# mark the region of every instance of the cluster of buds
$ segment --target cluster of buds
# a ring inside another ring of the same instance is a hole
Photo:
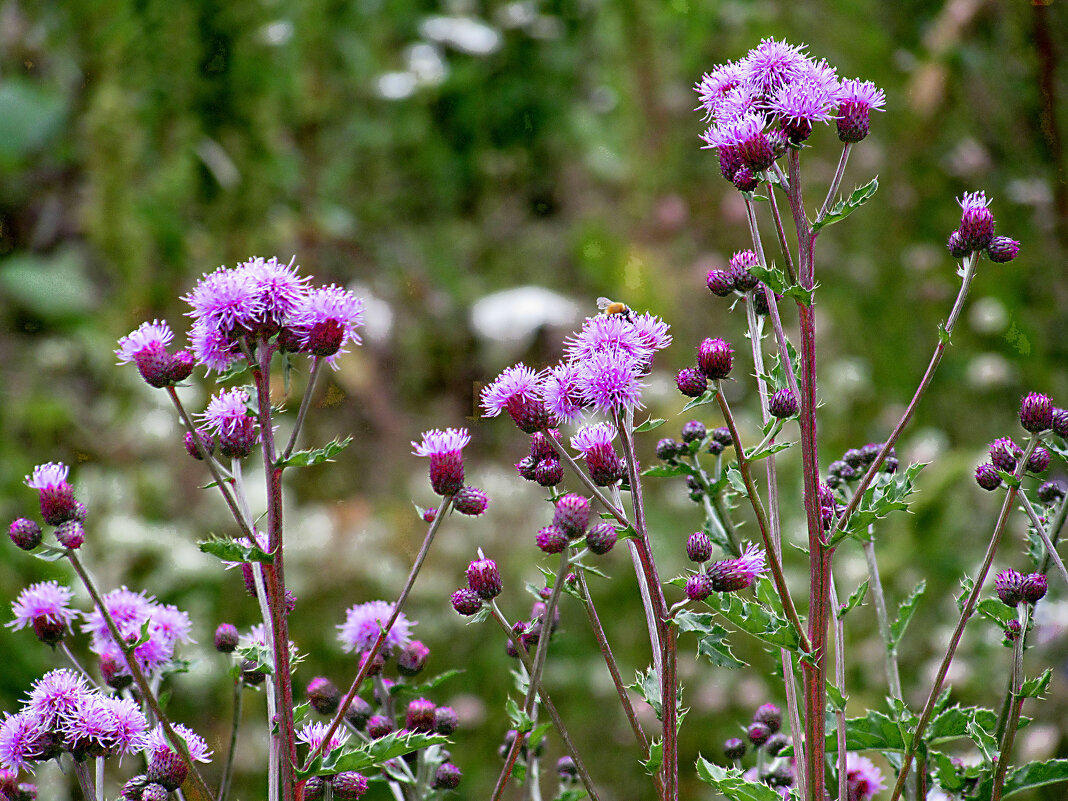
[[[995,221],[984,192],[965,193],[959,202],[962,208],[962,217],[959,227],[950,234],[947,244],[948,251],[956,258],[963,258],[977,252],[985,252],[990,260],[996,263],[1006,263],[1015,259],[1019,252],[1019,242],[1005,236],[994,236]]]
[[[533,603],[528,621],[517,621],[511,629],[528,653],[533,653],[547,627],[549,638],[555,633],[559,624],[560,616],[559,607],[555,608],[551,619],[546,626],[547,601],[552,592],[550,588],[542,588],[543,599]],[[510,657],[518,658],[519,652],[510,638],[506,645],[506,652]]]
[[[1019,416],[1021,426],[1034,436],[1051,432],[1068,439],[1068,410],[1055,407],[1050,396],[1032,391],[1022,398]],[[993,441],[988,447],[989,461],[981,464],[975,469],[975,480],[980,487],[990,492],[1002,485],[1002,473],[1015,473],[1024,450],[1010,438],[1003,437]],[[1027,473],[1037,475],[1047,471],[1051,461],[1050,451],[1041,445],[1036,445],[1028,458],[1024,468]],[[1063,488],[1052,481],[1040,488],[1040,498],[1046,504],[1063,497]]]
[[[25,485],[38,491],[41,515],[46,525],[54,526],[54,534],[61,547],[74,550],[81,546],[85,537],[83,524],[87,514],[86,506],[76,499],[72,488],[68,481],[69,469],[64,463],[48,463],[35,467],[31,475],[25,477]],[[43,537],[41,526],[31,518],[21,517],[12,522],[9,527],[9,536],[16,546],[27,551],[33,550],[41,544]]]
[[[742,768],[742,760],[751,746],[753,753],[757,756],[758,766],[745,771],[745,777],[751,781],[759,781],[783,793],[784,798],[789,798],[789,789],[795,781],[792,760],[779,755],[791,742],[790,738],[781,732],[782,722],[782,711],[773,704],[767,703],[758,707],[745,731],[745,738],[728,738],[723,745],[724,756],[738,768]]]
[[[466,572],[468,587],[456,590],[450,598],[454,609],[460,614],[466,616],[474,615],[481,610],[483,603],[491,601],[501,593],[503,587],[500,573],[496,563],[489,559],[481,558],[470,563]]]
[[[996,575],[995,584],[996,592],[1000,600],[1007,606],[1015,608],[1022,602],[1033,606],[1046,595],[1048,587],[1046,576],[1042,573],[1033,573],[1024,575],[1012,569],[1008,569]]]
[[[535,482],[544,487],[553,487],[560,483],[564,476],[564,470],[558,455],[546,435],[541,432],[536,432],[531,435],[528,455],[514,465],[520,476],[527,480]],[[555,438],[559,439],[559,430],[551,429],[549,433]]]
[[[721,427],[709,430],[704,424],[697,420],[691,420],[684,424],[680,433],[680,439],[666,438],[659,440],[656,446],[656,456],[669,465],[678,465],[681,460],[696,459],[699,453],[706,452],[718,457],[728,447],[733,446],[733,439],[727,427]],[[690,473],[685,477],[690,499],[696,503],[701,503],[707,489],[701,473]]]
[[[0,769],[0,797],[6,798],[12,801],[36,801],[38,795],[36,785],[29,783],[19,782],[19,775],[17,771]]]
[[[676,374],[676,386],[683,395],[695,398],[701,396],[707,389],[708,381],[720,380],[728,377],[733,366],[733,347],[722,338],[705,338],[697,348],[696,367],[683,368]]]
[[[766,290],[771,291],[753,274],[752,269],[759,266],[759,259],[752,250],[742,250],[733,254],[728,263],[727,269],[713,269],[707,273],[706,284],[710,292],[717,297],[741,297],[751,304],[758,315],[765,316],[769,314]],[[777,301],[782,297],[776,293],[772,293]]]
[[[882,443],[870,443],[860,448],[851,448],[846,450],[841,459],[835,460],[829,465],[825,484],[833,490],[860,479],[873,463],[882,447]],[[896,473],[899,465],[895,450],[891,448],[880,466],[881,471],[890,474]]]
[[[689,600],[697,602],[706,600],[714,592],[722,593],[739,591],[751,587],[766,569],[764,552],[755,545],[749,544],[740,557],[714,562],[688,577],[685,584],[685,592]],[[694,557],[705,556],[706,549],[703,542],[699,540],[693,543]],[[689,556],[691,542],[687,541],[687,551]],[[693,559],[702,562],[707,560]],[[695,540],[692,534],[690,540]]]

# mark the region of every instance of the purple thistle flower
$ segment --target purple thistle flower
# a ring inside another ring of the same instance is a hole
[[[13,715],[8,714],[0,725],[0,765],[15,771],[32,769],[31,761],[41,755],[39,742],[48,729],[42,723],[38,715],[31,711],[25,709]]]
[[[840,140],[849,143],[855,143],[863,140],[869,133],[871,111],[883,111],[885,104],[885,93],[870,82],[850,79],[841,82],[838,101],[837,128]]]
[[[745,80],[759,96],[770,97],[783,85],[804,74],[808,60],[804,53],[804,45],[796,46],[771,38],[767,38],[749,52],[741,62],[741,69]]]
[[[190,632],[192,624],[187,614],[172,606],[161,606],[153,598],[122,587],[103,596],[104,603],[124,639],[129,642],[139,640],[143,626],[148,623],[148,639],[136,647],[134,654],[143,670],[152,673],[167,665],[173,659],[175,646],[181,643],[191,642]],[[102,614],[96,609],[85,615],[83,630],[92,635],[90,649],[103,659],[108,658],[118,666],[117,675],[126,675],[128,670],[120,648],[112,638]]]
[[[645,385],[638,377],[647,365],[621,350],[594,353],[581,362],[579,383],[584,401],[597,411],[607,415],[621,410],[642,408],[641,392]]]
[[[120,755],[141,751],[148,725],[145,716],[136,702],[129,698],[111,697],[104,697],[105,702],[108,706],[112,715],[111,750]]]
[[[604,352],[622,351],[635,360],[641,360],[650,355],[650,349],[632,323],[619,314],[599,314],[586,319],[579,332],[565,340],[565,353],[570,360],[579,362],[596,354]]]
[[[962,218],[958,231],[961,236],[962,244],[971,252],[985,249],[990,244],[993,237],[995,224],[993,216],[988,207],[989,202],[983,191],[972,193],[965,193],[959,201],[962,208]]]
[[[720,561],[712,564],[708,569],[708,574],[714,591],[721,592],[733,592],[750,587],[766,569],[764,551],[751,543],[739,558]]]
[[[686,581],[685,590],[686,595],[689,600],[697,602],[705,600],[711,595],[713,588],[711,580],[707,573],[699,572],[689,576]]]
[[[570,423],[578,419],[585,404],[578,383],[579,369],[571,362],[563,362],[544,371],[540,378],[539,390],[542,402],[547,410],[558,423]]]
[[[676,376],[676,386],[683,395],[694,398],[699,397],[707,390],[707,378],[698,368],[692,367],[687,367],[679,371]]]
[[[697,352],[698,368],[708,379],[717,380],[727,378],[733,366],[733,347],[727,342],[720,338],[706,338],[699,346]]]
[[[299,307],[307,292],[307,284],[311,278],[298,275],[292,259],[289,264],[281,263],[275,258],[254,257],[235,268],[252,277],[257,289],[260,307],[256,318],[260,327],[271,333],[276,331],[289,320]]]
[[[989,491],[995,490],[1001,485],[1002,480],[995,466],[989,463],[983,463],[978,466],[975,471],[974,476],[977,483],[982,489]]]
[[[444,496],[454,495],[463,488],[464,478],[464,470],[462,450],[470,441],[470,435],[466,429],[449,428],[444,430],[434,429],[424,432],[422,443],[412,442],[414,456],[430,458],[429,473],[432,488],[438,494]]]
[[[151,611],[152,625],[152,636],[158,636],[171,644],[194,642],[191,636],[192,622],[188,614],[172,605],[164,605],[155,604]]]
[[[40,640],[48,644],[55,644],[63,638],[71,622],[79,616],[80,612],[69,607],[72,594],[70,589],[54,581],[36,583],[23,590],[12,605],[14,620],[6,625],[16,630],[32,627]]]
[[[587,468],[594,483],[600,486],[608,486],[621,479],[625,471],[625,466],[612,445],[616,433],[608,423],[599,423],[579,430],[571,439],[571,446],[582,453],[587,463]]]
[[[741,85],[744,79],[742,68],[737,62],[727,62],[716,67],[712,72],[704,74],[699,82],[695,84],[694,88],[698,95],[699,103],[699,109],[705,110],[705,120],[711,120],[719,116],[725,100],[729,96],[730,92]]]
[[[542,400],[537,372],[520,363],[506,369],[489,385],[483,389],[481,399],[482,406],[487,417],[497,417],[502,410],[507,411],[517,426],[526,433],[533,433],[543,429],[550,423],[548,410]]]
[[[874,796],[885,788],[881,771],[877,768],[871,760],[853,752],[847,752],[847,763],[846,778],[848,789],[848,796],[851,801],[870,801]]]
[[[211,398],[205,411],[199,416],[205,428],[212,434],[218,434],[220,453],[226,457],[239,459],[247,457],[260,440],[259,427],[255,417],[248,413],[249,394],[241,387],[228,390],[223,390]]]
[[[1048,581],[1046,576],[1042,573],[1037,572],[1025,575],[1020,583],[1020,594],[1023,601],[1030,604],[1035,604],[1046,595],[1048,588]]]
[[[708,146],[721,149],[737,155],[741,162],[737,167],[746,166],[755,173],[770,167],[775,158],[773,147],[764,132],[765,120],[761,113],[747,113],[731,121],[721,123],[709,129],[703,137]]]
[[[1014,607],[1018,605],[1022,599],[1022,586],[1024,579],[1023,575],[1012,569],[1007,569],[996,575],[995,582],[996,593],[1001,601],[1007,606]]]
[[[172,342],[174,335],[167,322],[156,319],[151,322],[144,322],[134,331],[118,340],[118,348],[115,352],[120,364],[136,361],[137,354],[145,349],[159,346],[164,348]]]
[[[264,305],[264,299],[254,271],[240,267],[231,269],[224,266],[211,273],[205,273],[190,293],[182,297],[193,309],[187,313],[197,323],[202,323],[218,331],[223,337],[232,338],[255,331],[261,322]]]
[[[43,730],[55,729],[61,720],[85,703],[90,693],[82,676],[69,669],[57,669],[49,672],[34,683],[25,708],[30,715],[36,718]]]
[[[38,490],[41,513],[46,523],[53,525],[58,525],[73,517],[76,512],[76,502],[72,488],[67,481],[69,469],[64,463],[51,463],[35,466],[32,474],[25,477],[25,484],[30,488]]]
[[[297,740],[306,744],[312,752],[320,749],[330,725],[324,722],[312,722],[301,727],[296,734]],[[331,736],[328,746],[322,751],[326,755],[345,744],[349,738],[349,733],[339,727]]]
[[[806,62],[806,69],[799,78],[783,85],[775,92],[768,105],[770,110],[779,117],[784,130],[791,141],[798,143],[808,139],[814,122],[826,122],[835,117],[838,107],[840,90],[835,71],[824,62],[817,64]]]
[[[225,334],[210,321],[204,319],[195,321],[189,333],[189,339],[196,361],[203,366],[210,372],[223,373],[228,370],[233,363],[240,359],[242,355],[237,343]]]
[[[661,350],[669,346],[673,340],[669,332],[670,326],[659,317],[647,312],[633,317],[631,324],[645,347],[650,353],[650,358],[652,351]]]
[[[345,623],[338,626],[338,639],[342,645],[342,650],[347,652],[358,651],[369,651],[378,639],[382,629],[388,621],[394,610],[394,604],[380,600],[352,606],[347,610]],[[401,612],[385,639],[380,653],[387,656],[395,648],[404,648],[411,641],[411,628],[414,624]]]
[[[1022,398],[1019,416],[1022,427],[1026,430],[1033,433],[1051,429],[1053,425],[1053,408],[1052,399],[1047,395],[1035,392],[1030,392]]]
[[[363,341],[355,330],[363,324],[364,305],[362,300],[347,290],[335,285],[311,289],[304,298],[290,326],[298,333],[302,350],[327,359],[328,364],[336,368],[336,355],[346,352],[343,347],[350,342],[359,345]]]
[[[169,354],[166,347],[173,339],[173,333],[166,321],[154,320],[150,322],[145,322],[134,331],[119,340],[116,352],[119,364],[134,362],[137,366],[141,375],[149,385],[157,388],[167,386],[177,380],[183,380],[189,373],[180,374],[185,368],[184,358]]]
[[[496,562],[490,559],[482,558],[470,563],[466,571],[469,588],[475,592],[482,600],[489,601],[501,594],[503,588],[502,578]]]
[[[184,742],[189,753],[190,759],[196,762],[207,763],[211,762],[212,752],[203,738],[184,725],[176,722],[172,727],[174,731]],[[157,726],[146,734],[144,740],[144,750],[150,754],[156,754],[162,752],[170,752],[177,755],[161,725]]]
[[[106,594],[103,598],[104,603],[123,637],[133,633],[140,634],[140,628],[150,616],[155,599],[142,593],[132,591],[124,586]],[[83,631],[92,635],[93,642],[98,643],[112,640],[105,620],[99,610],[95,609],[85,615],[85,622],[82,627]]]
[[[105,756],[117,742],[115,738],[116,721],[110,705],[104,697],[98,693],[93,692],[86,695],[82,702],[77,707],[66,710],[59,721],[58,732],[62,735],[65,746],[77,758]]]

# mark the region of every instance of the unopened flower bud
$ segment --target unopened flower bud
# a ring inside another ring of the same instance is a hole
[[[588,498],[573,493],[569,493],[557,499],[553,519],[553,525],[564,531],[571,538],[581,537],[585,532],[589,522],[590,508],[590,502]]]
[[[170,791],[178,789],[184,781],[188,773],[188,765],[182,757],[170,748],[153,750],[148,761],[146,776],[150,782],[154,782]],[[146,798],[143,792],[142,798]]]
[[[1047,395],[1035,392],[1030,392],[1022,398],[1019,416],[1022,427],[1029,432],[1035,433],[1051,429],[1053,424],[1053,406],[1051,398]]]
[[[9,528],[9,535],[13,543],[19,548],[27,551],[32,550],[40,544],[43,536],[40,526],[34,521],[27,518],[18,518],[12,522]]]
[[[341,694],[337,687],[326,677],[315,677],[308,684],[306,692],[309,703],[316,712],[325,716],[332,715],[337,711],[341,698]]]
[[[169,383],[174,384],[182,382],[191,375],[195,365],[195,359],[193,354],[188,350],[183,349],[175,353],[171,356],[168,375]]]
[[[84,543],[85,537],[84,529],[82,525],[79,521],[71,519],[64,522],[57,526],[54,532],[56,538],[63,547],[73,550],[78,549]]]
[[[708,561],[711,557],[713,550],[713,546],[709,537],[702,531],[696,531],[690,535],[687,541],[686,550],[689,560],[694,562],[701,563]]]
[[[618,534],[614,526],[606,521],[603,521],[591,527],[586,536],[586,545],[592,553],[599,555],[604,555],[611,551],[617,541]]]
[[[422,671],[430,654],[430,649],[420,641],[413,640],[397,655],[397,666],[400,673],[406,676],[413,676]]]
[[[1022,599],[1022,585],[1024,578],[1021,574],[1012,569],[1008,569],[996,575],[995,584],[996,592],[1000,600],[1007,606],[1014,607],[1018,605]]]
[[[692,367],[687,367],[679,371],[676,376],[676,383],[677,387],[682,394],[688,397],[696,398],[701,396],[707,389],[707,378],[700,370]]]
[[[200,460],[203,458],[197,446],[196,441],[192,432],[187,431],[184,436],[184,444],[186,452],[195,459]],[[206,451],[209,456],[213,454],[215,447],[215,442],[210,432],[204,429],[198,429],[198,433]]]
[[[556,554],[561,552],[569,545],[569,539],[567,534],[561,529],[554,525],[549,525],[539,530],[536,536],[536,542],[539,548],[544,552],[548,554]]]
[[[446,706],[440,706],[435,711],[434,731],[440,734],[447,736],[451,734],[458,728],[459,720],[457,713],[453,708]]]
[[[709,290],[715,295],[721,297],[725,297],[731,294],[735,288],[735,282],[734,277],[729,271],[721,270],[712,270],[708,272],[706,283]]]
[[[164,785],[153,782],[146,785],[139,796],[140,801],[167,801],[170,794],[169,790]]]
[[[753,717],[753,721],[765,724],[773,734],[781,729],[782,721],[782,713],[780,709],[773,704],[762,704],[756,711]]]
[[[725,427],[719,427],[712,430],[711,435],[712,440],[720,444],[725,447],[733,447],[733,439],[729,429]]]
[[[707,378],[714,380],[726,378],[729,374],[733,365],[733,348],[725,340],[718,338],[710,338],[704,340],[698,348],[698,367]]]
[[[658,458],[665,461],[673,460],[679,454],[679,443],[675,440],[671,438],[662,438],[657,443],[655,451]]]
[[[1006,236],[994,236],[987,248],[987,254],[991,261],[995,263],[1006,263],[1015,259],[1019,253],[1020,247],[1020,243]]]
[[[707,428],[704,423],[698,420],[691,420],[684,424],[681,430],[681,437],[684,442],[690,443],[702,440],[707,436]]]
[[[334,796],[339,801],[353,801],[364,795],[368,788],[368,780],[360,773],[353,771],[346,771],[334,775],[330,781]]]
[[[987,463],[983,463],[978,466],[975,471],[975,479],[978,485],[985,490],[990,491],[996,490],[1001,484],[1002,480],[997,469],[993,464]]]
[[[1052,428],[1057,435],[1068,440],[1068,409],[1055,408],[1053,413]]]
[[[746,728],[746,733],[749,740],[753,745],[758,747],[764,744],[769,738],[773,732],[765,723],[757,722],[753,722]]]
[[[732,178],[732,182],[739,191],[748,192],[754,191],[759,186],[759,179],[756,173],[748,166],[742,165],[734,174]]]
[[[699,572],[688,577],[685,587],[685,592],[688,599],[692,601],[702,601],[708,598],[711,594],[713,590],[712,583],[707,574],[703,572]]]
[[[1036,446],[1026,463],[1026,471],[1033,474],[1041,474],[1049,467],[1051,459],[1050,452],[1045,448],[1041,446]]]
[[[451,602],[455,611],[464,616],[471,616],[477,613],[482,608],[482,601],[480,597],[474,590],[467,588],[461,588],[453,593],[451,597]]]
[[[552,487],[557,485],[563,480],[564,474],[564,469],[560,461],[556,457],[539,462],[534,473],[536,483],[544,487]]]
[[[1010,438],[999,438],[990,444],[989,451],[991,462],[995,468],[1007,472],[1013,472],[1017,466],[1017,461],[1022,455],[1022,450]]]
[[[437,516],[437,509],[433,508],[429,508],[422,511],[421,519],[428,524],[433,523]]]
[[[858,478],[856,469],[843,460],[837,460],[828,465],[828,472],[830,476],[835,476],[844,481],[851,481]]]
[[[490,601],[502,592],[502,583],[499,570],[495,562],[489,559],[481,559],[471,562],[466,572],[469,587],[473,590],[484,600]]]
[[[1020,595],[1023,601],[1030,604],[1035,604],[1045,596],[1048,588],[1048,583],[1047,578],[1044,574],[1035,572],[1023,577],[1020,583]]]
[[[434,703],[424,698],[418,698],[409,702],[406,712],[405,725],[408,730],[430,733],[433,729],[435,722],[435,713],[436,707]]]
[[[559,779],[563,782],[575,782],[578,778],[578,773],[577,768],[572,758],[568,756],[564,756],[559,759],[556,764],[556,772]]]
[[[947,242],[947,249],[954,258],[963,258],[969,255],[973,251],[959,230],[955,230],[950,235]]]
[[[799,407],[798,400],[791,390],[784,388],[775,392],[770,399],[768,405],[768,411],[774,417],[781,419],[787,419],[797,414]]]
[[[775,733],[764,743],[764,749],[768,756],[774,757],[778,755],[784,748],[790,744],[790,738],[781,733]]]
[[[1050,481],[1041,485],[1038,489],[1036,494],[1039,500],[1045,504],[1052,504],[1064,498],[1066,493],[1064,484],[1059,481]]]
[[[223,653],[232,653],[236,648],[239,642],[239,634],[237,629],[233,624],[223,623],[217,627],[214,636],[214,646],[217,651]]]
[[[459,513],[471,516],[477,516],[481,515],[485,512],[488,505],[488,496],[483,490],[469,486],[465,486],[456,493],[453,502],[454,507]]]
[[[448,762],[443,762],[436,770],[433,782],[433,788],[438,789],[454,789],[459,786],[462,778],[462,774],[459,768],[455,764]]]
[[[724,742],[723,747],[724,754],[728,759],[735,760],[741,759],[745,755],[747,747],[745,741],[739,738],[729,738]]]
[[[371,738],[376,739],[383,737],[391,733],[394,729],[394,724],[389,718],[383,715],[374,715],[367,720],[366,727],[367,733]]]
[[[235,419],[230,428],[220,431],[219,436],[219,452],[228,459],[243,459],[249,456],[254,448],[259,438],[254,419],[248,415]]]
[[[1010,644],[1016,641],[1022,632],[1022,625],[1019,620],[1013,619],[1008,622],[1004,631],[1004,635]]]
[[[355,696],[349,706],[345,713],[345,720],[351,725],[358,730],[363,730],[372,714],[372,709],[369,703],[360,696]]]

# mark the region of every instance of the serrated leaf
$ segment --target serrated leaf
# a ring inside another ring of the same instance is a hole
[[[983,617],[991,621],[1001,629],[1005,628],[1009,622],[1017,618],[1017,614],[1014,608],[1008,607],[999,600],[990,598],[986,598],[979,601],[976,606],[976,611]]]
[[[755,452],[746,454],[747,461],[757,461],[779,452],[786,450],[796,444],[792,441],[779,442],[769,443]]]
[[[848,613],[861,604],[866,596],[867,591],[869,587],[869,580],[865,580],[859,587],[852,592],[847,600],[836,613],[837,619],[842,619]]]
[[[681,412],[685,412],[697,407],[715,402],[717,393],[714,388],[705,391],[702,395],[690,401],[682,408]]]
[[[1032,762],[1010,771],[1004,786],[1003,797],[1008,797],[1017,793],[1043,786],[1068,781],[1068,759],[1053,759],[1042,762]]]
[[[649,477],[672,477],[684,475],[696,475],[697,471],[693,466],[683,463],[677,463],[673,464],[665,464],[655,465],[641,471],[641,475]]]
[[[265,564],[273,564],[273,556],[254,546],[231,539],[214,538],[209,540],[198,542],[198,547],[201,551],[215,556],[224,561],[244,563],[258,562]]]
[[[998,752],[998,743],[993,733],[994,729],[989,730],[978,723],[974,719],[967,721],[965,727],[968,737],[972,740],[983,754],[987,762],[991,762]]]
[[[926,465],[922,463],[915,463],[893,474],[880,473],[865,492],[855,512],[851,516],[844,531],[838,533],[832,540],[832,546],[848,535],[863,542],[871,540],[868,527],[877,520],[885,517],[894,511],[908,511],[908,499],[915,491],[914,485],[916,476]]]
[[[956,705],[939,713],[933,718],[924,735],[924,741],[931,744],[950,741],[970,736],[968,729],[969,725],[977,726],[982,729],[992,731],[996,730],[997,722],[997,716],[992,710],[979,707],[963,707]]]
[[[824,217],[813,224],[812,229],[814,233],[828,226],[843,220],[870,199],[878,189],[878,177],[876,176],[867,184],[854,190],[849,197],[838,201]]]
[[[428,694],[450,679],[465,672],[457,669],[450,669],[434,677],[423,683],[415,685],[411,685],[400,683],[395,683],[390,686],[389,691],[390,696],[407,695],[423,696]]]
[[[345,449],[354,439],[350,436],[342,440],[336,438],[322,448],[301,450],[293,453],[286,459],[276,462],[276,467],[309,467],[333,461],[335,456]]]
[[[782,796],[774,789],[765,784],[746,780],[743,776],[742,771],[737,768],[724,768],[699,757],[697,764],[697,771],[700,779],[713,787],[730,801],[782,801]]]
[[[920,599],[925,591],[926,584],[925,580],[921,580],[905,600],[899,604],[897,617],[890,626],[890,644],[892,648],[899,644],[915,612]]]
[[[323,757],[318,757],[306,771],[298,771],[298,778],[303,779],[316,775],[350,771],[366,773],[373,769],[381,767],[390,760],[408,753],[435,745],[444,745],[450,741],[442,735],[413,732],[394,732],[353,749],[343,749],[347,751],[332,759],[329,768]]]
[[[656,419],[650,418],[634,428],[634,433],[644,433],[658,428],[667,422],[665,419],[658,418]]]
[[[848,697],[841,692],[838,687],[828,681],[826,687],[827,695],[829,703],[835,711],[845,711],[848,700]],[[847,734],[847,743],[848,741],[848,732]]]
[[[964,777],[958,770],[952,759],[947,755],[941,752],[928,749],[927,754],[928,767],[932,769],[940,787],[950,792],[956,792],[964,786]]]
[[[1043,697],[1049,687],[1052,675],[1052,668],[1048,668],[1038,677],[1027,679],[1023,682],[1020,695],[1025,698],[1039,698]]]
[[[697,655],[706,657],[714,666],[735,669],[747,666],[745,662],[739,660],[734,656],[726,639],[729,632],[721,626],[713,622],[714,618],[711,613],[699,613],[681,609],[672,619],[681,631],[695,632],[699,635]]]
[[[799,651],[799,643],[796,631],[777,610],[761,604],[743,600],[734,593],[714,593],[704,602],[738,628],[777,648],[783,648],[795,652]],[[769,579],[761,578],[762,582]]]
[[[649,775],[655,775],[663,763],[663,740],[659,738],[650,743],[650,751],[648,759],[640,763]]]
[[[509,698],[506,704],[505,709],[513,728],[520,733],[524,733],[531,730],[533,726],[532,720],[525,710],[521,709],[515,699]]]
[[[869,710],[866,717],[846,719],[846,740],[847,750],[853,751],[866,750],[903,751],[906,747],[898,723],[885,714],[874,710]],[[828,731],[826,747],[828,751],[837,751],[837,730]]]
[[[643,672],[636,672],[636,683],[628,686],[639,693],[649,706],[652,707],[658,718],[662,718],[662,705],[659,684],[652,666]]]
[[[732,466],[727,469],[727,478],[732,488],[739,494],[745,496],[747,492],[743,478],[740,472],[737,468]]]

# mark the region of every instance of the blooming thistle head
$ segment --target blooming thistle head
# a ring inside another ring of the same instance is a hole
[[[130,733],[125,726],[119,728],[118,721],[109,699],[96,692],[87,694],[78,706],[65,710],[58,723],[58,732],[62,735],[65,747],[78,759],[104,756],[121,745],[125,751],[138,744],[147,724],[142,715],[140,730]],[[132,735],[133,741],[128,740]]]
[[[319,751],[325,739],[330,724],[316,721],[302,726],[296,733],[297,740],[306,744],[311,752]],[[328,744],[322,749],[322,753],[328,754],[345,744],[349,738],[349,733],[339,726],[331,736]]]
[[[435,493],[444,496],[456,495],[463,488],[464,480],[464,470],[462,450],[470,441],[470,435],[466,429],[449,428],[444,430],[434,429],[424,432],[421,443],[412,442],[414,456],[430,458],[429,471],[431,485]]]
[[[742,67],[736,62],[727,62],[716,67],[710,72],[703,75],[701,81],[697,82],[694,87],[699,99],[699,105],[698,110],[705,110],[705,120],[709,121],[721,116],[726,105],[730,103],[731,93],[742,85],[744,78]]]
[[[302,299],[290,325],[298,337],[301,350],[318,357],[325,357],[332,367],[336,367],[336,358],[338,354],[346,352],[343,347],[350,342],[359,345],[362,341],[356,330],[363,325],[364,305],[362,300],[349,291],[334,285],[311,289]]]
[[[554,420],[559,423],[569,423],[577,420],[586,404],[578,383],[579,369],[573,362],[566,361],[544,371],[540,376],[539,393],[544,406]]]
[[[507,412],[519,428],[526,433],[533,433],[547,427],[550,422],[549,413],[543,401],[537,372],[520,363],[506,369],[489,385],[482,390],[481,403],[487,417],[497,417],[502,410]]]
[[[847,763],[846,778],[848,789],[848,796],[851,801],[870,801],[874,796],[885,788],[881,771],[867,758],[853,752],[847,752]]]
[[[287,264],[278,261],[276,257],[265,259],[261,257],[254,257],[240,265],[235,269],[251,277],[258,294],[259,309],[256,315],[257,331],[269,335],[273,334],[289,321],[299,308],[307,292],[308,277],[299,275],[293,259]]]
[[[31,711],[25,709],[14,714],[8,714],[0,725],[0,766],[15,771],[33,768],[31,763],[41,757],[41,742],[49,727],[43,725],[39,716]]]
[[[607,423],[599,423],[580,429],[571,439],[571,446],[583,454],[591,479],[599,486],[610,486],[622,478],[625,471],[625,466],[612,445],[612,441],[615,436],[615,430]]]
[[[800,68],[796,77],[783,85],[771,96],[768,107],[779,118],[782,129],[791,143],[798,144],[809,138],[815,122],[826,123],[836,115],[839,107],[840,88],[835,69],[823,61],[818,63],[806,60]]]
[[[352,606],[347,610],[345,623],[338,626],[338,638],[344,651],[368,652],[378,639],[382,630],[394,612],[394,604],[380,600]],[[404,648],[411,641],[411,627],[415,624],[400,612],[384,641],[380,653],[387,656],[396,648]]]
[[[261,324],[264,307],[264,300],[256,274],[242,265],[236,268],[221,267],[210,273],[205,273],[190,292],[181,298],[193,308],[186,314],[194,319],[194,324],[201,324],[215,331],[224,339],[232,342],[241,336],[257,331]]]
[[[983,191],[971,193],[965,193],[959,201],[962,208],[962,216],[960,225],[957,230],[960,235],[961,246],[970,253],[986,249],[993,239],[995,223],[993,216],[988,207],[989,202]]]
[[[53,646],[62,640],[69,629],[70,623],[78,617],[79,611],[69,606],[72,595],[70,589],[54,581],[36,583],[23,590],[12,605],[14,620],[6,625],[18,630],[28,627],[32,628],[40,641]]]
[[[642,408],[641,393],[645,385],[640,378],[648,364],[620,350],[597,352],[581,362],[578,382],[584,402],[602,414],[610,415],[622,410],[630,410]]]
[[[765,116],[757,112],[750,112],[713,126],[702,136],[708,147],[717,148],[721,156],[721,170],[732,182],[740,169],[747,169],[754,174],[766,169],[775,161],[775,150],[765,131]],[[724,154],[728,161],[724,164]]]
[[[32,474],[25,477],[25,483],[28,487],[38,490],[41,513],[46,523],[57,526],[76,515],[76,500],[74,496],[73,489],[67,481],[69,469],[64,463],[49,463],[35,466]]]
[[[142,377],[150,386],[159,388],[171,385],[188,377],[192,367],[192,362],[188,354],[183,351],[181,355],[168,353],[167,347],[173,339],[173,333],[166,321],[157,320],[150,322],[144,322],[136,330],[118,340],[118,348],[115,352],[119,364],[131,362],[135,363]]]
[[[717,592],[733,592],[750,587],[754,584],[756,580],[766,569],[764,551],[751,543],[739,558],[719,561],[709,566],[708,575],[711,581],[712,589]]]
[[[202,763],[210,763],[212,756],[212,752],[203,738],[184,725],[176,722],[172,727],[174,731],[184,742],[192,761]],[[145,735],[144,744],[144,750],[149,754],[155,754],[166,751],[175,753],[174,746],[167,737],[160,724]]]
[[[796,46],[771,38],[766,38],[747,53],[740,63],[744,80],[753,90],[755,94],[764,99],[770,98],[781,86],[797,78],[806,68],[808,60],[804,52],[804,45]]]
[[[213,435],[218,434],[220,451],[225,457],[239,459],[247,457],[259,439],[259,428],[255,418],[248,411],[249,395],[243,388],[234,388],[229,390],[223,390],[211,398],[206,409],[200,416],[206,430]]]
[[[838,114],[836,120],[839,139],[847,143],[861,142],[869,134],[870,111],[884,111],[885,101],[885,93],[870,82],[851,79],[840,82]]]
[[[80,675],[69,669],[59,669],[48,672],[33,684],[25,709],[39,721],[42,730],[56,729],[61,719],[85,704],[90,693],[84,680]]]
[[[175,648],[180,643],[191,642],[191,622],[187,614],[172,606],[159,605],[154,598],[122,587],[103,596],[104,604],[127,644],[138,641],[146,625],[148,638],[134,649],[133,653],[142,669],[149,674],[158,671],[173,659]],[[117,670],[116,675],[126,675],[128,670],[119,645],[115,643],[101,613],[95,609],[85,615],[82,630],[93,635],[89,648],[103,660],[111,658]]]

